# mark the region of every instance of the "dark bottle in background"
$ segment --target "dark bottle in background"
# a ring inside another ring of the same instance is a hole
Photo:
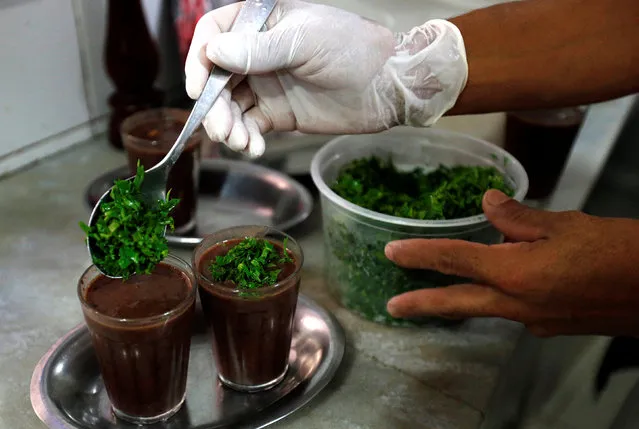
[[[147,26],[142,6],[139,0],[109,0],[108,7],[107,30],[104,55],[105,65],[107,73],[115,87],[115,91],[108,100],[111,107],[109,127],[109,140],[114,147],[122,148],[122,141],[120,135],[120,124],[129,115],[138,111],[162,105],[162,92],[155,88],[154,84],[159,72],[159,54]]]
[[[582,123],[585,115],[585,109],[580,107],[544,110],[513,112],[508,112],[506,118],[505,149],[521,162],[529,177],[529,188],[526,199],[540,200],[549,197],[555,189]]]

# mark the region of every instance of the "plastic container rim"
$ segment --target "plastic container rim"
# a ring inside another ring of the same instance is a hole
[[[333,148],[340,147],[344,142],[358,135],[342,135],[331,140],[319,149],[314,156],[311,163],[311,178],[324,198],[328,198],[331,202],[348,211],[375,221],[381,221],[391,225],[420,228],[428,227],[451,228],[467,226],[474,226],[481,223],[487,222],[487,217],[483,214],[463,218],[444,220],[421,220],[398,217],[380,213],[361,207],[346,200],[338,195],[326,184],[321,175],[320,166],[321,161],[331,162],[327,155]],[[502,148],[485,141],[466,134],[452,131],[428,129],[428,133],[452,136],[471,141],[475,144],[485,147],[489,146],[493,153],[507,159],[522,175],[523,181],[516,189],[513,198],[521,203],[528,189],[528,177],[521,163],[509,153]],[[418,138],[426,135],[416,133],[411,129],[398,131]],[[454,150],[460,150],[446,145],[428,143],[424,145]],[[368,134],[372,136],[378,136],[383,134]]]

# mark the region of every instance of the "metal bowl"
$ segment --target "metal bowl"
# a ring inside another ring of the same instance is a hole
[[[199,193],[196,216],[197,226],[195,231],[182,235],[167,234],[168,243],[172,245],[193,247],[199,243],[205,235],[227,227],[251,224],[268,225],[280,230],[287,230],[305,221],[313,210],[313,198],[307,189],[291,177],[270,168],[247,162],[224,159],[207,159],[202,161],[200,170]],[[92,209],[99,199],[113,184],[114,180],[129,177],[129,169],[124,166],[99,177],[90,184],[86,192],[87,203]]]

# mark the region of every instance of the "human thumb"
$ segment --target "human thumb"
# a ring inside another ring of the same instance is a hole
[[[547,238],[552,225],[554,224],[554,213],[534,209],[522,204],[499,191],[495,190],[490,190],[485,193],[483,200],[483,207],[484,213],[489,221],[510,240],[519,241],[532,241]]]
[[[298,38],[293,35],[284,38],[279,30],[270,30],[265,32],[253,33],[228,32],[215,35],[209,42],[206,49],[206,55],[213,63],[233,73],[246,75],[272,72],[284,68],[290,67],[296,50],[295,45]]]

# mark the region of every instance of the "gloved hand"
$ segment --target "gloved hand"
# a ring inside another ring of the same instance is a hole
[[[376,132],[398,125],[429,126],[451,108],[465,85],[468,71],[463,40],[458,28],[445,20],[432,20],[405,33],[396,34],[376,23],[354,14],[328,6],[293,0],[280,0],[267,23],[267,31],[254,34],[228,33],[229,29],[242,4],[238,3],[208,12],[197,24],[185,67],[187,92],[194,100],[201,93],[213,63],[236,74],[205,119],[204,125],[212,140],[224,142],[232,149],[257,157],[264,153],[265,145],[262,134],[272,130],[281,131],[298,130],[305,133],[348,134]]]

